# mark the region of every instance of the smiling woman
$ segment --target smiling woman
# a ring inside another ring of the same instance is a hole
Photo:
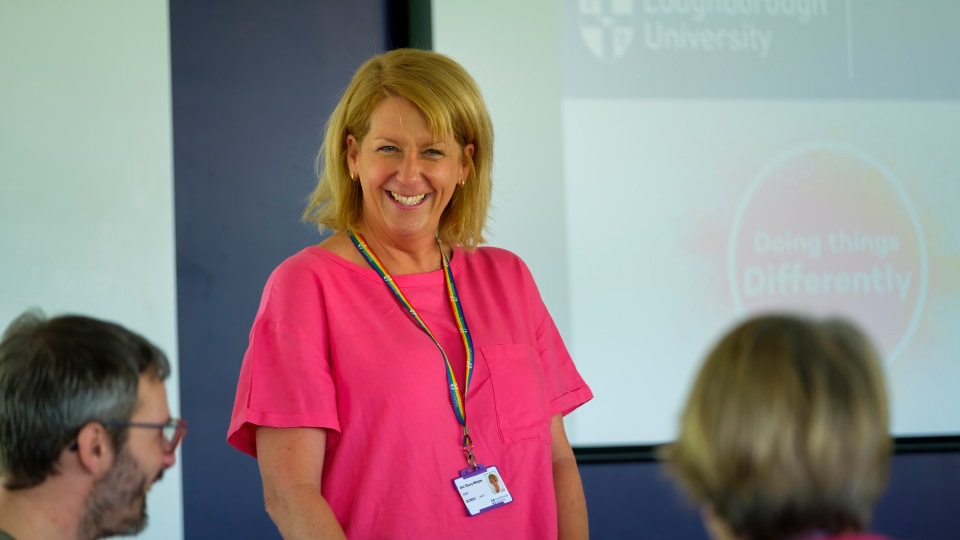
[[[501,249],[481,247],[491,192],[493,133],[489,114],[475,82],[460,65],[440,53],[397,49],[368,60],[355,75],[329,121],[319,161],[319,181],[303,217],[334,233],[319,245],[306,248],[281,264],[269,278],[244,359],[227,441],[259,460],[267,511],[284,537],[365,538],[522,538],[532,539],[587,538],[586,506],[575,460],[561,418],[593,397],[571,359],[527,267],[516,255]],[[475,486],[485,487],[492,472],[504,493],[498,497],[478,496]]]
[[[440,221],[457,188],[462,188],[469,173],[469,163],[475,146],[471,143],[460,146],[450,133],[441,138],[434,135],[424,116],[411,101],[403,97],[392,96],[383,100],[374,110],[369,119],[369,129],[362,141],[352,134],[347,135],[347,158],[351,179],[360,183],[363,202],[361,222],[357,228],[362,231],[375,251],[394,258],[393,272],[399,274],[414,273],[439,269],[440,258],[436,236]],[[357,252],[344,244],[348,257]],[[418,261],[413,257],[422,252],[424,259]],[[337,239],[328,242],[336,249]]]

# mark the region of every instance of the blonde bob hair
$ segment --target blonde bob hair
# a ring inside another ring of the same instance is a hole
[[[782,539],[813,531],[835,533],[865,530],[873,506],[886,485],[891,446],[888,405],[882,368],[870,340],[850,322],[837,319],[818,321],[787,314],[769,314],[746,320],[723,337],[706,358],[683,410],[678,440],[660,450],[669,470],[693,500],[708,507],[738,538],[757,540]]]
[[[361,141],[370,129],[369,120],[376,107],[387,97],[403,97],[413,103],[424,116],[434,135],[440,139],[452,135],[460,147],[462,157],[469,166],[468,176],[454,194],[439,222],[438,236],[444,243],[472,248],[485,241],[483,236],[492,190],[493,131],[491,119],[476,83],[461,65],[444,55],[429,51],[413,49],[397,49],[376,56],[368,60],[358,69],[328,121],[323,144],[317,157],[318,184],[310,196],[302,219],[317,225],[321,232],[327,229],[340,231],[358,227],[362,219],[362,193],[360,183],[351,179],[347,163],[347,136],[352,135]],[[472,158],[462,152],[467,143],[475,145]]]

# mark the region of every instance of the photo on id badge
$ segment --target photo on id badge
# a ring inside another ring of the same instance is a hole
[[[491,510],[513,501],[512,497],[501,475],[495,466],[487,467],[480,465],[474,470],[466,469],[462,471],[460,477],[453,480],[463,500],[469,514],[473,516],[486,511]]]

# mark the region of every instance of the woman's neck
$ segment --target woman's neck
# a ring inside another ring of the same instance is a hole
[[[397,240],[378,234],[374,231],[361,229],[357,231],[370,249],[379,258],[390,274],[399,275],[431,272],[441,268],[441,258],[440,245],[435,237],[414,238]]]

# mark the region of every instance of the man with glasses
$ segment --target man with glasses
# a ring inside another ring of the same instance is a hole
[[[149,489],[175,461],[175,451],[185,432],[186,422],[170,417],[164,382],[171,370],[165,355],[146,339],[116,324],[82,316],[63,316],[49,319],[30,311],[17,318],[7,329],[0,343],[0,540],[36,538],[82,540],[136,534],[146,526],[146,499]]]

